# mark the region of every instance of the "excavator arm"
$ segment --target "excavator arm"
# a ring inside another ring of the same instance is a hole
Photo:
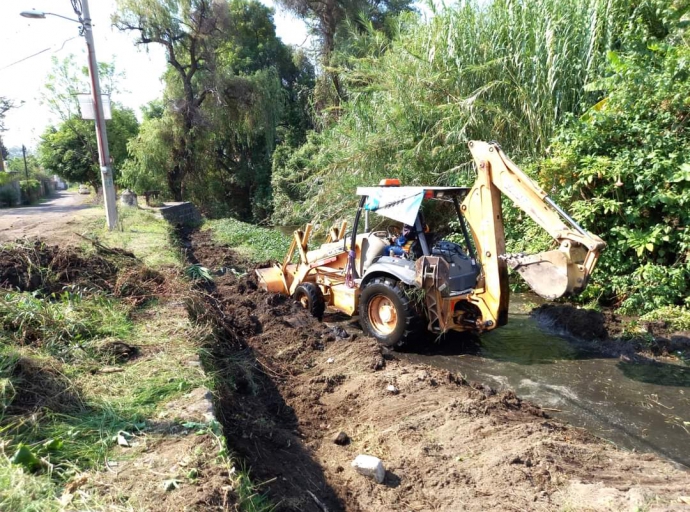
[[[478,285],[470,299],[482,310],[483,317],[490,320],[486,328],[504,324],[507,320],[508,299],[509,295],[507,270],[509,266],[518,272],[536,293],[548,299],[553,299],[583,291],[605,245],[602,239],[586,231],[553,202],[543,190],[508,158],[496,142],[470,141],[469,147],[478,171],[477,179],[461,205],[461,210],[470,227],[482,268],[482,273]],[[558,244],[558,249],[530,255],[509,255],[505,253],[505,237],[501,206],[501,194],[505,195],[519,208],[550,234]]]

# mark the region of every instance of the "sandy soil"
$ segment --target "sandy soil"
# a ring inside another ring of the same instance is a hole
[[[690,473],[654,456],[618,450],[587,432],[551,419],[544,411],[509,392],[497,393],[485,386],[466,382],[460,375],[398,360],[353,325],[335,326],[316,321],[289,298],[258,291],[254,277],[219,273],[204,302],[189,308],[194,318],[216,324],[217,341],[210,351],[224,365],[219,369],[219,414],[230,448],[244,459],[280,510],[320,511],[539,510],[685,510],[690,498]],[[207,232],[197,232],[187,239],[188,257],[213,269],[248,266],[228,249],[214,246]],[[361,452],[381,458],[387,470],[383,485],[355,473],[350,463]],[[337,445],[333,439],[342,431],[348,441]]]
[[[72,226],[79,217],[92,213],[89,195],[82,195],[72,192],[60,191],[41,205],[0,209],[0,242],[6,242],[29,237],[40,237],[55,242],[73,239]]]

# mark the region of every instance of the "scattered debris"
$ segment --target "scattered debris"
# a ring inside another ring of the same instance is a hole
[[[359,454],[351,464],[357,472],[363,475],[374,479],[378,483],[383,483],[385,476],[385,469],[381,459],[369,455]]]
[[[341,431],[334,437],[333,442],[336,444],[342,446],[346,445],[350,443],[350,438],[345,432]]]
[[[394,394],[394,395],[399,393],[399,389],[395,386],[391,384],[389,384],[386,389],[389,393]]]
[[[168,479],[163,482],[163,489],[166,491],[171,491],[179,488],[180,483],[179,480],[175,479]]]
[[[332,358],[328,358],[326,362],[329,364],[333,363],[335,360],[335,359],[331,357]]]

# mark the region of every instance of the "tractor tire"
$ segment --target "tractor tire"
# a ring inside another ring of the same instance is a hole
[[[360,295],[359,312],[360,323],[364,331],[376,339],[382,345],[386,347],[393,347],[402,345],[418,326],[418,314],[409,298],[405,293],[399,282],[393,279],[380,277],[374,279],[363,288]]]
[[[325,300],[323,294],[320,289],[316,284],[308,282],[298,285],[292,297],[299,302],[301,306],[318,319],[322,320],[325,309]]]

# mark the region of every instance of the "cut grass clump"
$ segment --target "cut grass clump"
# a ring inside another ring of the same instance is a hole
[[[41,299],[33,294],[22,292],[8,292],[0,297],[0,324],[7,339],[21,345],[32,344],[40,346],[47,352],[64,360],[73,359],[89,349],[89,344],[92,340],[109,337],[127,337],[132,327],[127,308],[114,299],[99,295],[87,297],[67,292],[54,296],[51,300]]]
[[[0,353],[0,397],[2,409],[0,416],[0,422],[6,415],[33,413],[43,408],[47,408],[57,412],[67,412],[81,409],[83,404],[79,395],[72,383],[65,376],[62,372],[59,364],[49,358],[28,357],[10,349],[3,349]]]
[[[269,260],[282,260],[287,252],[290,245],[291,237],[275,229],[271,229],[249,224],[230,218],[214,220],[205,222],[204,229],[210,229],[214,240],[218,243],[230,246],[248,258],[253,262],[257,263]]]

